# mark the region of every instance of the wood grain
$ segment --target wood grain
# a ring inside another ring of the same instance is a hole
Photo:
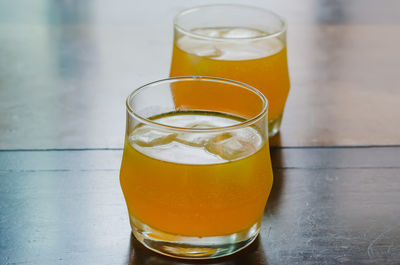
[[[24,263],[33,264],[237,264],[381,264],[396,264],[400,262],[400,229],[398,221],[400,217],[400,207],[398,203],[400,188],[398,177],[400,173],[399,158],[400,148],[274,148],[272,152],[274,171],[274,185],[264,214],[261,232],[257,241],[244,251],[230,257],[204,262],[181,261],[164,257],[147,250],[131,237],[127,213],[118,180],[121,150],[49,151],[0,151],[0,264]]]

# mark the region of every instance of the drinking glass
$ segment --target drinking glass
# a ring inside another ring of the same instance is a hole
[[[286,22],[282,17],[270,11],[254,7],[239,5],[225,4],[219,5],[202,6],[186,10],[175,16],[174,23],[174,37],[173,52],[170,73],[170,77],[190,75],[212,76],[236,80],[250,85],[261,91],[269,101],[269,136],[273,136],[279,131],[285,104],[289,91],[290,86],[287,62],[286,41]],[[240,98],[236,98],[232,95],[227,94],[224,98],[240,101]]]
[[[132,230],[135,237],[145,246],[159,253],[174,257],[195,259],[219,257],[233,253],[243,248],[252,242],[258,234],[263,213],[271,188],[273,178],[270,159],[268,139],[267,101],[259,91],[247,85],[234,81],[210,77],[181,77],[166,79],[147,84],[133,91],[126,100],[127,118],[125,143],[120,174],[120,182],[127,206]],[[240,97],[241,101],[237,102],[228,98],[221,100],[228,92],[236,98]],[[192,96],[180,98],[178,104],[174,96],[176,94]]]

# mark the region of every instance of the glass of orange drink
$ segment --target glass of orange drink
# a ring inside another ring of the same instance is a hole
[[[269,136],[273,136],[279,131],[285,104],[289,91],[290,86],[287,61],[286,42],[286,23],[284,19],[275,13],[259,8],[246,6],[225,4],[219,5],[202,6],[186,10],[178,14],[174,20],[174,37],[173,52],[170,73],[170,77],[192,75],[220,77],[239,81],[250,85],[261,91],[269,101]],[[235,101],[241,100],[228,93],[222,100],[227,99]],[[180,100],[178,93],[176,98]]]
[[[120,182],[127,206],[132,230],[135,237],[148,248],[165,255],[181,258],[198,259],[224,256],[235,252],[250,244],[258,235],[264,210],[272,185],[273,178],[269,151],[268,136],[267,100],[259,91],[245,84],[221,78],[199,76],[170,78],[154,82],[141,87],[131,93],[127,99],[127,119],[125,143],[120,174]],[[177,101],[175,95],[183,96]],[[228,92],[233,97],[224,97]],[[235,98],[241,99],[238,103]]]

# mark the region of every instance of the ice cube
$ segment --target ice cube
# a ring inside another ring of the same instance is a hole
[[[186,145],[197,147],[202,147],[206,145],[210,138],[211,137],[209,133],[194,133],[190,132],[192,133],[180,133],[177,135],[175,140]],[[190,123],[185,126],[185,127],[190,128],[211,128],[216,127],[210,123],[206,121],[198,121],[196,122]]]
[[[158,130],[149,126],[144,125],[137,128],[133,131],[129,137],[129,142],[136,144],[143,147],[149,147],[168,144],[174,140],[177,134],[160,130]]]
[[[223,34],[223,38],[228,38],[226,39],[233,38],[231,39],[245,38],[249,38],[256,37],[261,35],[261,32],[259,31],[243,28],[235,28],[227,30]]]
[[[176,136],[175,141],[187,145],[195,147],[202,147],[206,145],[210,138],[206,134],[198,133],[181,133]]]
[[[187,36],[183,36],[185,37],[180,38],[177,42],[178,47],[186,52],[202,57],[216,57],[221,56],[222,52],[214,43],[211,43],[207,41],[196,39]]]
[[[193,53],[198,56],[203,57],[209,57],[213,58],[214,57],[218,57],[222,55],[222,51],[218,48],[216,46],[206,45],[208,46],[201,47],[197,47],[194,49],[192,49],[192,53]]]
[[[221,31],[220,29],[208,28],[201,28],[199,29],[194,29],[192,32],[196,34],[213,38],[216,37],[222,37],[221,35]]]
[[[229,133],[218,135],[214,137],[209,141],[205,147],[210,152],[219,156],[224,159],[229,161],[245,157],[255,152],[256,148],[252,142],[248,141],[244,138],[239,137],[235,134]]]

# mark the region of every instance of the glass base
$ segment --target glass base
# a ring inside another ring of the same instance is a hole
[[[279,131],[282,119],[282,115],[279,116],[273,120],[268,122],[268,134],[269,138],[270,138],[278,133]]]
[[[137,240],[150,249],[158,253],[171,257],[187,259],[203,259],[216,258],[232,254],[244,248],[253,242],[259,233],[261,220],[248,229],[240,232],[228,235],[207,237],[199,237],[183,236],[171,234],[152,228],[142,223],[130,215],[130,220],[132,231]]]

